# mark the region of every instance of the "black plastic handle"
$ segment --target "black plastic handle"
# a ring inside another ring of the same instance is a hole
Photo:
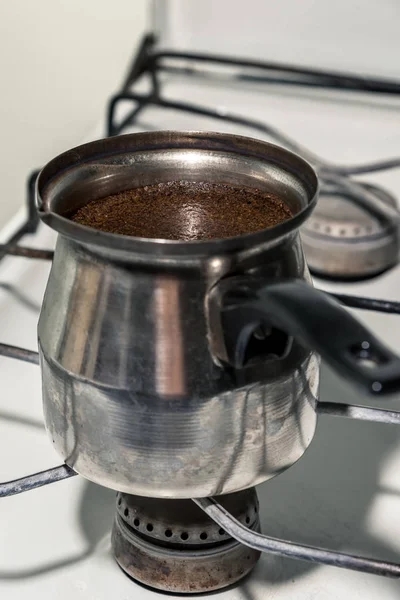
[[[291,280],[259,286],[252,286],[246,278],[231,278],[231,282],[226,288],[221,303],[221,315],[226,355],[229,364],[238,369],[245,367],[246,348],[257,327],[273,327],[283,331],[292,336],[303,345],[316,351],[332,367],[345,378],[372,394],[392,393],[400,390],[400,359],[349,313],[327,294],[316,290],[302,280]]]

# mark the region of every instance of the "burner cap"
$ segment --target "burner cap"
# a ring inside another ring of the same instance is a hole
[[[117,498],[117,512],[112,535],[112,545],[115,557],[120,567],[132,578],[148,586],[161,591],[179,593],[202,593],[217,590],[237,582],[250,572],[258,560],[260,553],[241,544],[229,536],[196,505],[190,500],[171,500],[146,498],[120,493]],[[255,531],[259,531],[258,502],[255,488],[219,497],[221,504],[240,521]]]
[[[327,187],[321,191],[320,198],[313,213],[301,230],[303,245],[310,270],[314,275],[343,279],[355,279],[373,276],[386,270],[396,264],[398,257],[398,242],[396,229],[380,220],[358,204],[352,198],[340,194],[336,191]],[[365,188],[375,192],[383,201],[395,207],[397,202],[390,194],[381,188],[367,184],[362,184]]]

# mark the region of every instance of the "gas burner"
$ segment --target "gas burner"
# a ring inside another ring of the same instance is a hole
[[[112,535],[112,546],[114,555],[120,567],[132,578],[148,586],[164,592],[185,593],[203,593],[220,589],[239,581],[251,571],[259,559],[260,552],[242,545],[231,537],[204,512],[190,500],[171,500],[147,498],[120,493],[117,498],[117,510]],[[221,504],[242,523],[254,531],[259,532],[258,501],[255,489],[251,489],[220,497]]]
[[[356,199],[340,194],[334,189],[327,187],[322,189],[320,198],[312,215],[302,228],[302,238],[308,264],[312,272],[319,276],[325,276],[333,278],[354,279],[372,277],[386,270],[396,264],[398,253],[398,242],[396,229],[389,223],[372,214],[356,203]],[[388,205],[395,207],[397,202],[390,194],[381,188],[367,184],[362,184],[365,189],[372,192]]]

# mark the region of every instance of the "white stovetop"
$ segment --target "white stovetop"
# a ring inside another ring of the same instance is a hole
[[[393,426],[342,420],[325,416],[320,418],[315,439],[303,459],[281,476],[259,487],[263,532],[276,536],[395,561],[400,559],[400,430]],[[65,599],[103,600],[154,599],[156,594],[131,582],[115,564],[111,556],[109,535],[114,511],[115,494],[78,477],[0,501],[0,597],[14,600],[28,596],[42,600]],[[372,102],[361,96],[330,95],[324,91],[311,97],[304,91],[238,87],[226,93],[216,85],[204,88],[175,80],[169,87],[169,95],[181,99],[195,91],[195,101],[223,105],[267,119],[327,158],[341,162],[358,162],[397,155],[400,145],[399,101],[377,98]],[[220,600],[331,600],[336,599],[389,600],[399,599],[400,583],[388,579],[264,555],[252,575],[239,586],[219,594]],[[40,377],[39,367],[0,357],[1,388],[0,405],[0,480],[4,481],[61,463],[42,428]],[[36,349],[36,325],[49,267],[47,263],[8,256],[0,265],[0,341]],[[142,128],[205,128],[232,130],[228,125],[151,109],[142,116]],[[365,283],[328,286],[350,293],[399,299],[400,267]],[[323,400],[371,404],[324,368],[321,395]],[[399,350],[400,316],[358,314],[393,347]],[[400,173],[389,172],[371,177],[400,196]],[[25,243],[49,248],[55,242],[52,232],[41,227],[37,235],[26,238]],[[400,409],[399,397],[376,401],[379,405]],[[101,137],[100,127],[93,136]]]

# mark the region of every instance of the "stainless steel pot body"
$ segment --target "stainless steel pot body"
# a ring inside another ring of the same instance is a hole
[[[60,233],[38,325],[45,423],[54,445],[67,464],[90,480],[113,489],[137,495],[170,498],[202,497],[232,492],[255,485],[283,471],[300,458],[312,440],[316,425],[315,404],[318,392],[319,362],[317,355],[288,336],[283,338],[273,330],[254,330],[252,353],[239,369],[227,357],[224,333],[219,317],[220,285],[239,275],[253,281],[310,280],[297,229],[315,204],[318,183],[312,170],[303,160],[276,146],[237,136],[206,133],[159,132],[118,137],[91,143],[59,156],[46,166],[39,177],[37,197],[41,218]],[[80,205],[114,192],[146,184],[178,179],[222,182],[276,191],[292,209],[293,218],[271,229],[238,238],[193,242],[137,239],[99,232],[71,222],[67,216]]]

